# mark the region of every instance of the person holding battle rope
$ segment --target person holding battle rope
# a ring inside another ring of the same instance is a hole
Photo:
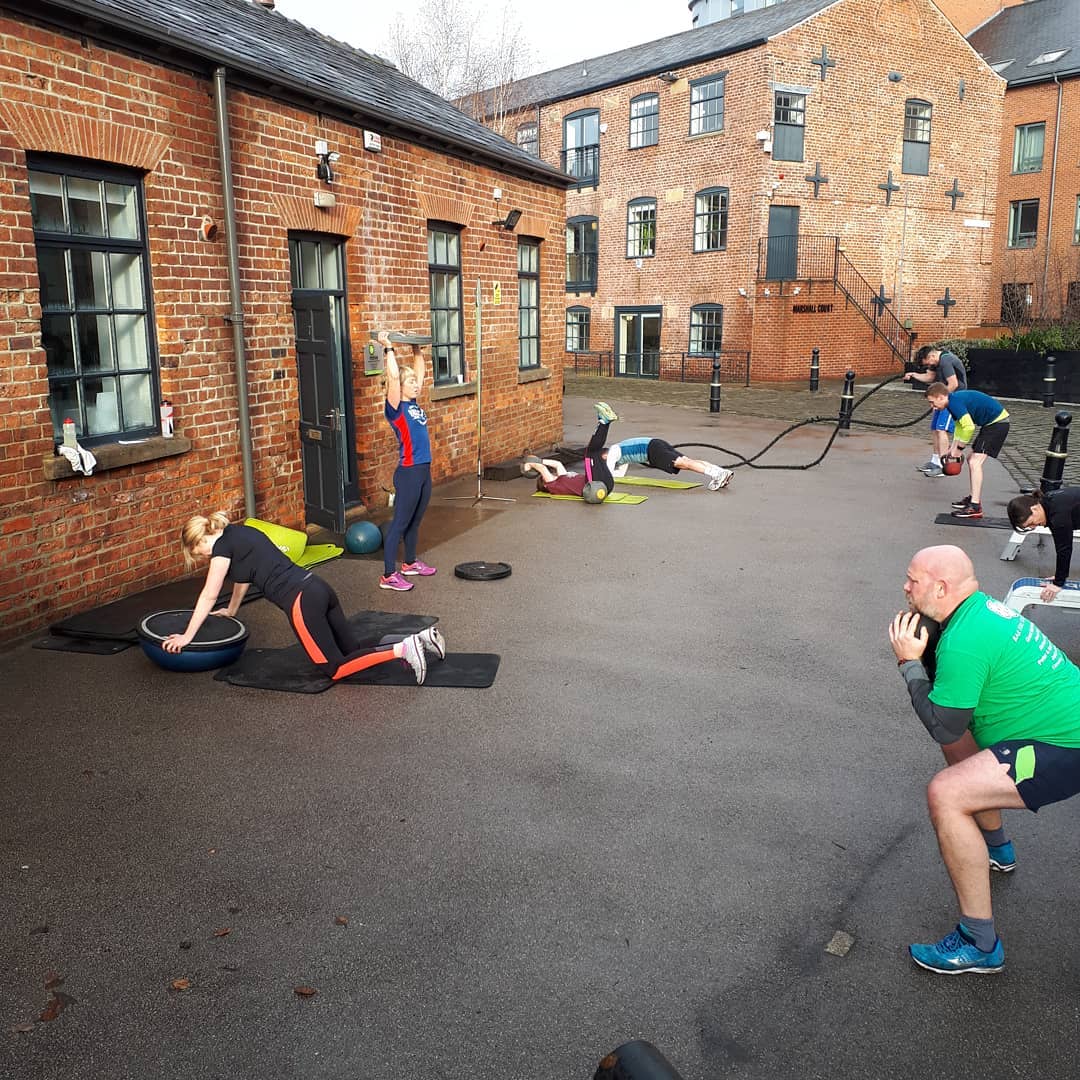
[[[958,546],[938,546],[918,551],[908,566],[904,588],[909,610],[893,617],[888,635],[917,716],[942,748],[947,764],[931,781],[926,795],[930,817],[959,904],[960,920],[955,930],[936,943],[909,946],[914,963],[937,974],[994,973],[1003,970],[1004,951],[995,929],[991,902],[990,869],[1012,871],[1016,862],[1012,844],[1004,838],[1000,810],[1028,808],[1033,811],[1080,793],[1080,671],[1035,625],[980,590],[971,561]],[[920,622],[924,616],[942,625],[934,655],[936,667],[932,682],[926,670],[928,631]]]
[[[412,345],[412,365],[398,365],[394,347],[386,331],[380,331],[377,338],[383,347],[386,370],[386,398],[383,413],[398,439],[399,463],[394,474],[394,515],[384,537],[384,574],[378,583],[381,589],[405,592],[415,587],[406,577],[433,575],[438,571],[417,558],[416,551],[420,524],[431,498],[431,451],[427,416],[416,400],[423,386],[425,365],[421,347]],[[397,547],[404,539],[404,560],[399,572],[396,566]]]
[[[599,484],[604,486],[604,495],[595,500],[598,502],[613,490],[614,479],[605,459],[608,452],[604,449],[610,424],[619,418],[613,409],[606,402],[595,402],[594,406],[598,419],[597,427],[585,449],[584,474],[566,470],[562,463],[554,460],[525,459],[521,467],[524,476],[536,471],[538,489],[554,495],[571,495],[585,497],[586,489],[590,484]]]
[[[950,392],[943,383],[934,382],[924,392],[929,403],[934,409],[946,409],[956,422],[948,455],[955,457],[972,438],[977,424],[980,429],[974,439],[968,461],[971,494],[954,503],[952,517],[982,519],[981,492],[984,463],[987,457],[997,458],[1009,433],[1008,413],[996,399],[979,391],[965,390]]]
[[[951,392],[967,389],[966,371],[960,359],[950,351],[943,352],[935,346],[926,345],[920,348],[916,354],[915,361],[926,369],[922,372],[906,372],[902,381],[928,384],[940,382]],[[944,475],[942,456],[946,453],[955,424],[953,417],[945,410],[933,409],[930,424],[932,453],[930,459],[916,469],[928,477],[940,477]]]
[[[235,616],[251,583],[286,614],[293,631],[311,662],[335,682],[379,664],[399,658],[412,668],[418,684],[424,683],[427,670],[426,653],[445,659],[445,640],[437,627],[430,627],[393,645],[365,649],[360,646],[331,586],[313,573],[294,564],[264,533],[247,525],[231,525],[223,511],[206,516],[193,516],[182,529],[181,540],[186,564],[191,568],[201,557],[210,560],[206,580],[184,633],[170,635],[162,644],[166,652],[178,653],[192,640],[209,614]],[[228,605],[212,611],[226,580],[234,582]]]

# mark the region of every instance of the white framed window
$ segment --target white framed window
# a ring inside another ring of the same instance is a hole
[[[630,103],[629,148],[634,149],[658,144],[659,120],[659,94],[651,93],[634,97]]]
[[[652,198],[640,198],[631,201],[628,205],[627,222],[627,243],[626,252],[629,259],[655,256],[656,244],[656,200]]]
[[[695,197],[694,232],[693,251],[697,253],[725,250],[727,245],[729,190],[725,187],[715,187],[698,192]]]
[[[1013,173],[1041,172],[1043,165],[1045,138],[1045,122],[1020,125],[1015,127],[1012,169]]]
[[[718,74],[690,82],[690,113],[689,134],[696,135],[723,130],[724,114],[724,90],[725,74]]]
[[[75,421],[77,438],[87,446],[160,432],[158,374],[141,177],[133,172],[95,163],[35,158],[28,156],[30,204],[40,286],[42,348],[46,352],[49,403],[55,440],[61,440],[65,418]]]

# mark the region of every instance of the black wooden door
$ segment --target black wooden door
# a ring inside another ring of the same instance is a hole
[[[331,298],[327,295],[293,292],[293,309],[298,367],[300,428],[304,496],[306,521],[339,531],[344,531],[344,497],[341,461],[343,419],[338,404],[340,396],[335,377],[337,351],[335,346],[330,310]]]

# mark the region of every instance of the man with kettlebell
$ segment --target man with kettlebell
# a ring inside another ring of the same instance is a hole
[[[928,384],[939,382],[945,385],[949,392],[967,389],[967,376],[963,363],[954,353],[928,345],[918,349],[915,359],[925,370],[904,373],[904,381]],[[932,455],[928,461],[916,469],[925,475],[934,478],[953,473],[946,470],[942,458],[946,452],[954,426],[954,420],[946,410],[934,409],[930,421]]]

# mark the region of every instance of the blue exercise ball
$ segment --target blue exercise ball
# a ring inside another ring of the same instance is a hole
[[[363,520],[352,523],[345,532],[345,545],[349,552],[356,554],[366,554],[378,551],[382,545],[382,534],[379,527],[370,521]]]

